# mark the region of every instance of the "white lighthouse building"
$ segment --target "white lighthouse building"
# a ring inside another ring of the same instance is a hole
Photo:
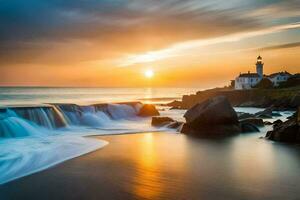
[[[270,75],[264,75],[263,70],[264,64],[262,60],[262,58],[260,55],[257,57],[256,68],[256,73],[250,73],[250,71],[247,72],[249,73],[240,73],[240,74],[235,80],[235,89],[238,90],[251,89],[260,82],[263,78],[267,78],[268,79],[272,82],[275,87],[280,85],[281,82],[284,82],[288,80],[291,75],[291,74],[287,72],[288,71],[274,73]]]
[[[263,68],[264,64],[262,61],[262,57],[260,56],[257,57],[256,68],[256,73],[250,73],[250,71],[247,72],[249,73],[240,73],[240,74],[235,80],[235,89],[237,90],[250,89],[257,84],[263,79]]]
[[[262,78],[263,76],[263,69],[264,63],[262,61],[262,57],[259,55],[257,58],[256,67],[256,71],[258,75]]]

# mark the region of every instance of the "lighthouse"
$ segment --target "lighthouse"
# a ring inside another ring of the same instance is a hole
[[[256,67],[256,71],[258,75],[262,78],[263,76],[263,67],[264,63],[262,61],[262,57],[259,55],[257,58]]]

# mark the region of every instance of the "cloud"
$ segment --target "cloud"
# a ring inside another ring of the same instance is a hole
[[[258,36],[265,35],[288,30],[293,29],[300,29],[300,23],[294,23],[292,24],[274,26],[258,30],[249,31],[230,34],[224,36],[207,39],[193,40],[175,44],[167,48],[156,51],[147,52],[143,54],[131,55],[128,57],[123,58],[123,63],[121,66],[129,66],[144,63],[152,62],[162,60],[171,57],[183,56],[187,50],[196,49],[200,47],[231,42],[236,42],[244,39],[251,38]],[[299,45],[299,43],[290,43],[290,44],[275,46],[263,48],[260,50],[267,50],[283,48],[289,48],[294,47]],[[120,60],[119,63],[122,63]]]
[[[295,17],[299,7],[298,0],[275,1],[247,1],[237,0],[233,3],[219,0],[206,0],[202,1],[190,0],[183,1],[177,0],[100,0],[0,0],[0,65],[14,63],[45,63],[62,64],[101,59],[108,59],[130,54],[134,54],[162,49],[175,44],[193,40],[204,40],[210,38],[217,38],[238,33],[262,29],[269,27],[276,14],[268,12],[258,12],[265,9],[274,8],[281,13],[292,11],[288,17]],[[298,19],[289,19],[288,24]]]
[[[276,45],[264,47],[258,50],[264,51],[267,50],[273,50],[282,49],[291,48],[300,47],[300,42],[293,42],[295,43],[291,43]]]

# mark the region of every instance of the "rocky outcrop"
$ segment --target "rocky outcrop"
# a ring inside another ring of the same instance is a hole
[[[150,104],[144,104],[141,108],[138,114],[138,116],[144,117],[157,116],[161,114],[159,112],[154,105]]]
[[[268,121],[264,121],[264,125],[272,125],[272,122]]]
[[[262,119],[258,118],[249,118],[241,120],[240,119],[240,123],[248,123],[258,127],[260,127],[264,126],[264,123]]]
[[[197,104],[202,102],[209,98],[212,98],[218,96],[226,96],[230,103],[234,106],[260,107],[271,107],[271,106],[280,111],[283,110],[287,110],[296,109],[300,104],[300,97],[299,88],[295,88],[273,89],[263,89],[241,90],[231,90],[227,88],[218,88],[202,91],[197,92],[196,94],[188,95],[183,95],[181,104],[180,108],[184,109],[188,109],[192,107]]]
[[[267,132],[266,137],[267,138],[271,140],[276,141],[291,143],[300,143],[300,108],[298,108],[298,110],[296,114],[291,118],[285,122],[279,123],[273,126],[273,130]]]
[[[170,106],[172,110],[173,109],[180,109],[181,107],[182,102],[177,100],[175,100],[167,104],[166,105],[166,106]]]
[[[264,118],[262,119],[272,118],[273,117],[272,113],[272,109],[265,109],[265,110],[255,113],[254,116],[258,118]]]
[[[295,107],[300,106],[300,92],[292,98],[290,103],[292,107]]]
[[[175,121],[173,122],[171,122],[167,127],[167,128],[176,129],[177,129],[179,132],[184,123],[183,122]]]
[[[185,113],[184,118],[186,119],[186,123],[183,126],[181,132],[184,133],[198,136],[203,137],[217,137],[231,135],[235,134],[240,132],[240,129],[237,115],[232,107],[226,97],[222,96],[218,96],[207,100],[194,106]]]
[[[273,122],[273,128],[275,128],[281,124],[283,123],[282,120],[279,119]]]
[[[168,117],[152,117],[151,125],[153,126],[157,126],[159,127],[167,125],[174,121],[172,118]]]

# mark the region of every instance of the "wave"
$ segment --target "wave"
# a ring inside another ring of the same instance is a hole
[[[64,161],[68,159],[73,158],[105,146],[107,142],[102,140],[91,138],[86,138],[81,136],[95,135],[129,133],[151,131],[159,130],[150,126],[150,118],[141,118],[137,116],[142,105],[141,103],[135,103],[105,104],[86,105],[66,104],[57,104],[49,105],[9,107],[0,108],[0,184],[37,172]]]

